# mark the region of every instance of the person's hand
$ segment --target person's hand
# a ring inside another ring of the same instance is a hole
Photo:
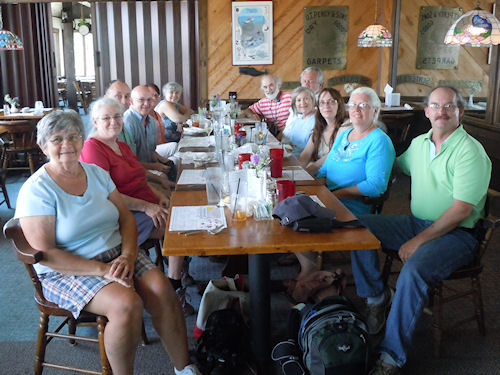
[[[181,134],[183,133],[184,127],[183,129],[183,124],[181,123],[177,123],[177,132]]]
[[[166,174],[170,171],[170,166],[168,165],[166,165],[160,162],[155,162],[152,169],[155,170],[162,172]]]
[[[120,284],[125,287],[129,288],[133,288],[133,281],[132,276],[122,277],[118,277],[117,275],[129,274],[128,271],[125,271],[125,267],[123,261],[124,260],[119,260],[115,266],[115,262],[121,257],[116,258],[113,262],[106,264],[107,268],[105,274],[102,276],[106,279]],[[132,268],[131,274],[133,275],[133,263]]]
[[[111,266],[110,273],[115,277],[123,279],[131,279],[133,276],[134,267],[135,259],[122,255],[120,255],[111,262]]]
[[[148,203],[144,212],[149,216],[152,218],[155,227],[157,228],[166,225],[168,213],[167,209],[157,204]]]
[[[159,205],[164,208],[168,209],[169,205],[169,198],[166,196],[162,195],[158,197],[159,199]]]
[[[400,258],[403,263],[406,263],[409,259],[418,249],[421,245],[420,241],[416,238],[415,237],[410,240],[404,243],[400,248],[398,252],[398,254]]]

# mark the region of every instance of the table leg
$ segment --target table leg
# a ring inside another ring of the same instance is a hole
[[[269,367],[270,361],[270,341],[271,337],[270,333],[271,329],[270,324],[270,274],[269,255],[263,254],[249,254],[249,278],[250,300],[251,341],[252,349],[261,370],[266,374],[265,369]]]

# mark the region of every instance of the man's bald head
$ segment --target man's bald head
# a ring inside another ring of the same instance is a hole
[[[131,106],[134,110],[143,116],[145,116],[149,114],[153,106],[154,100],[152,93],[147,86],[142,85],[134,87],[131,93],[131,101],[130,99]]]
[[[104,96],[109,98],[113,98],[117,100],[121,103],[125,110],[129,108],[130,104],[130,96],[131,94],[129,86],[124,82],[119,80],[115,80],[108,87]]]

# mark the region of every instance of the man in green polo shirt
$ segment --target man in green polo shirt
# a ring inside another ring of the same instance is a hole
[[[482,216],[491,173],[491,163],[481,144],[468,134],[459,123],[464,111],[464,101],[456,88],[440,86],[432,90],[426,98],[425,115],[431,121],[432,130],[415,138],[406,152],[398,158],[397,163],[404,173],[411,176],[411,215],[367,215],[359,218],[375,234],[385,248],[396,250],[404,264],[398,279],[395,292],[382,284],[377,250],[361,250],[351,252],[353,273],[358,295],[367,299],[367,321],[370,333],[377,334],[385,327],[385,334],[379,348],[380,357],[369,375],[383,375],[398,374],[407,359],[406,354],[411,342],[415,327],[425,305],[428,294],[438,282],[444,279],[458,268],[469,263],[475,255],[477,240],[470,231]],[[390,312],[385,323],[385,315]]]

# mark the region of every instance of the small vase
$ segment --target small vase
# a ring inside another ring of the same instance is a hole
[[[18,113],[19,111],[19,110],[15,105],[11,105],[10,109],[10,113]]]

